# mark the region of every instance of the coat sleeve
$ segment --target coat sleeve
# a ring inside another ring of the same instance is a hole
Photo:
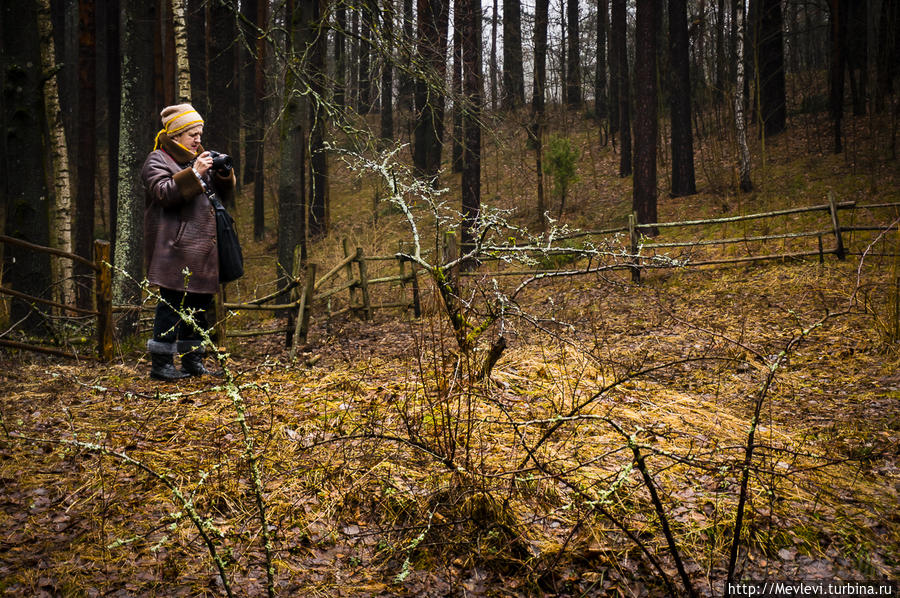
[[[171,208],[180,206],[187,200],[197,196],[203,192],[202,186],[190,168],[174,171],[158,150],[149,155],[142,169],[141,176],[147,192],[148,202],[157,202],[164,208]]]

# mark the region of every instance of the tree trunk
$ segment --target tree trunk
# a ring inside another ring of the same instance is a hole
[[[619,87],[620,83],[618,49],[619,44],[618,37],[620,33],[615,28],[615,23],[610,16],[609,25],[609,46],[608,50],[609,80],[609,110],[610,134],[614,137],[619,131],[619,113],[620,109],[619,102]],[[616,0],[612,0],[613,5]]]
[[[350,81],[348,97],[348,105],[353,106],[358,110],[359,106],[359,74],[360,52],[361,45],[360,38],[360,9],[354,6],[350,8],[351,14],[351,32],[350,57],[349,69],[350,71]]]
[[[461,178],[462,208],[463,223],[461,229],[461,241],[465,245],[473,241],[473,231],[477,225],[480,210],[481,188],[481,127],[480,123],[482,102],[481,31],[481,19],[480,0],[460,0],[459,5],[463,19],[462,28],[462,56],[464,68],[463,81],[463,91],[465,110],[463,116],[463,126],[465,142],[464,155],[464,165]]]
[[[897,16],[900,3],[896,0],[882,0],[881,14],[879,21],[877,52],[877,74],[875,100],[875,110],[880,113],[884,111],[887,97],[893,93],[893,80],[896,68],[895,49],[895,40],[900,33],[895,25],[899,22]]]
[[[415,25],[412,0],[403,0],[403,14],[402,41],[398,58],[403,64],[408,66],[412,64],[413,54],[412,50],[415,42]],[[414,80],[408,68],[399,69],[398,109],[405,111],[412,111],[414,106],[413,98],[414,90]]]
[[[374,0],[363,0],[360,17],[361,23],[361,36],[359,60],[359,76],[358,80],[359,90],[357,109],[360,114],[367,115],[372,111],[373,105],[371,56],[372,50],[371,40],[375,34],[375,12],[377,8]]]
[[[421,66],[422,71],[416,79],[415,94],[416,110],[416,122],[414,134],[414,165],[419,173],[432,179],[437,176],[440,169],[443,133],[446,67],[447,31],[449,16],[449,7],[448,0],[418,0],[418,62]]]
[[[626,36],[627,29],[626,16],[626,0],[612,0],[612,28],[615,38],[617,69],[619,109],[619,126],[621,134],[621,142],[619,176],[626,177],[632,175],[631,119],[630,114],[630,96],[629,71]]]
[[[108,172],[107,182],[109,197],[109,219],[111,246],[111,255],[114,256],[117,239],[118,195],[119,126],[121,98],[120,39],[120,11],[119,0],[108,0],[106,4],[106,31],[107,35],[106,46],[106,83],[107,91],[105,95],[107,102],[107,142]]]
[[[759,8],[760,12],[759,18],[760,28],[758,43],[760,98],[761,119],[764,124],[762,131],[768,137],[782,133],[786,127],[786,101],[783,40],[783,17],[781,7],[781,0],[763,0]]]
[[[209,105],[207,81],[208,70],[206,37],[207,33],[207,0],[187,0],[187,10],[186,21],[188,29],[188,54],[191,77],[191,91],[192,105],[205,117],[209,112]]]
[[[583,98],[582,97],[581,72],[580,49],[579,4],[578,0],[567,0],[568,57],[566,75],[566,83],[567,91],[566,95],[568,107],[576,108],[581,107]]]
[[[496,112],[497,108],[498,86],[497,38],[498,26],[498,0],[493,0],[493,6],[491,26],[491,51],[489,69],[490,67],[491,103],[491,108],[492,112]]]
[[[191,101],[191,85],[190,66],[188,56],[188,36],[184,4],[183,0],[171,0],[171,4],[173,16],[176,86],[176,102],[183,103]],[[244,3],[249,4],[257,0],[249,0]]]
[[[738,1],[735,15],[737,36],[735,61],[736,83],[734,91],[734,106],[736,133],[739,157],[739,169],[740,189],[745,192],[749,192],[753,187],[750,176],[750,154],[747,140],[746,121],[744,111],[744,48],[745,33],[744,20],[744,8],[743,1]]]
[[[334,62],[335,66],[333,99],[336,106],[342,109],[347,106],[345,97],[347,64],[345,48],[346,46],[347,8],[344,3],[339,3],[336,12],[336,28],[334,32]]]
[[[265,145],[267,97],[266,72],[266,61],[268,42],[261,36],[257,36],[254,66],[254,93],[253,110],[251,114],[252,121],[247,134],[247,167],[253,169],[254,195],[253,211],[254,223],[254,238],[260,241],[265,235]],[[258,28],[265,30],[268,24],[268,1],[257,1],[257,10],[254,21]]]
[[[160,112],[153,99],[153,80],[146,75],[153,67],[154,60],[152,53],[157,4],[139,0],[123,0],[122,7],[121,51],[123,55],[121,77],[122,91],[121,102],[118,163],[119,167],[118,212],[113,280],[113,302],[122,305],[139,305],[141,295],[140,282],[143,278],[144,236],[143,232],[144,192],[140,171],[160,122],[149,117]],[[138,312],[127,313],[120,323],[120,330],[124,335],[137,333]]]
[[[718,0],[717,7],[717,22],[715,42],[716,56],[715,55],[716,74],[715,97],[717,102],[721,102],[725,98],[726,80],[726,66],[728,63],[728,58],[725,53],[725,0]]]
[[[50,246],[63,251],[72,253],[72,201],[68,154],[60,105],[56,75],[48,77],[43,89],[44,103],[50,136],[49,146],[53,193],[50,214]],[[38,31],[40,36],[41,64],[44,73],[56,73],[57,69],[53,36],[50,14],[51,9],[49,0],[40,0],[38,11]],[[73,304],[75,299],[74,282],[72,278],[72,261],[67,258],[51,257],[51,279],[62,283],[53,289],[53,300],[65,304]]]
[[[546,72],[547,44],[549,12],[549,0],[536,0],[534,34],[534,65],[532,111],[532,141],[534,145],[537,177],[537,214],[542,230],[546,222],[545,215],[547,208],[544,192],[542,154],[543,123],[545,106]]]
[[[96,175],[97,152],[96,131],[96,35],[94,2],[82,0],[79,4],[79,46],[78,75],[79,85],[76,165],[78,172],[75,207],[75,230],[74,245],[75,253],[87,259],[92,259],[94,235],[95,197],[94,187]],[[90,308],[93,302],[93,291],[89,284],[77,284],[76,289],[76,301],[79,307]],[[73,270],[77,279],[86,279],[92,277],[93,271],[84,264],[76,263]]]
[[[453,120],[452,153],[451,165],[454,173],[463,172],[463,149],[464,145],[463,132],[462,82],[463,71],[462,56],[462,33],[465,17],[462,13],[462,6],[463,0],[454,0],[454,20],[453,24],[452,67],[451,79],[453,99]]]
[[[524,82],[522,53],[521,24],[521,0],[503,0],[503,84],[502,109],[507,110],[513,110],[520,107],[524,104]]]
[[[867,2],[861,0],[849,3],[847,43],[847,62],[854,116],[861,116],[866,114],[866,110],[868,79],[867,75],[868,69],[868,38],[867,15]]]
[[[607,65],[607,53],[606,48],[608,24],[608,0],[597,0],[597,7],[596,55],[594,92],[595,106],[595,117],[599,120],[604,120],[608,118],[607,77],[606,73]]]
[[[236,173],[240,173],[239,155],[240,95],[237,73],[237,34],[236,5],[234,0],[210,3],[209,12],[209,72],[210,76],[209,101],[209,112],[205,114],[201,113],[206,122],[204,127],[203,144],[206,149],[229,154],[234,158]]]
[[[637,214],[637,221],[642,224],[657,222],[657,170],[656,166],[657,132],[657,80],[656,75],[658,25],[660,17],[660,0],[642,0],[637,3],[635,44],[636,48],[635,71],[635,99],[636,105],[634,131],[633,211]],[[655,236],[657,230],[645,230],[645,234]]]
[[[669,28],[671,132],[672,168],[671,195],[675,197],[696,194],[696,190],[691,121],[691,96],[686,0],[669,0]]]
[[[327,38],[321,24],[328,0],[311,0],[309,3],[311,12],[305,28],[307,32],[309,64],[308,74],[313,97],[309,105],[310,155],[310,192],[309,234],[317,236],[325,234],[328,229],[328,199],[329,195],[327,155],[325,145],[325,134],[327,114],[323,104],[328,86],[326,67]]]
[[[381,138],[386,139],[393,139],[394,135],[393,110],[393,89],[394,85],[393,68],[394,62],[393,51],[393,30],[394,12],[393,0],[383,0],[384,4],[381,12],[382,20],[382,33],[385,56],[384,64],[382,70],[381,109]]]
[[[293,66],[287,70],[285,84],[285,102],[282,116],[278,202],[278,240],[277,247],[278,261],[276,273],[279,289],[283,291],[279,298],[280,303],[288,300],[288,278],[294,271],[295,247],[300,247],[299,259],[305,262],[307,255],[307,238],[306,156],[307,142],[305,129],[308,116],[307,99],[297,90],[298,74]],[[309,4],[301,1],[287,14],[290,30],[289,56],[298,58],[306,52],[309,36],[307,29]]]
[[[846,47],[848,4],[848,0],[830,0],[831,59],[830,68],[830,107],[833,124],[834,146],[834,153],[842,153],[842,130],[844,87],[844,71],[846,62]]]

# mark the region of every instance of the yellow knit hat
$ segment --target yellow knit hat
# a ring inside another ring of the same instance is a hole
[[[203,125],[204,121],[198,112],[188,103],[165,107],[161,112],[161,119],[163,127],[156,136],[155,144],[155,148],[159,148],[159,138],[164,133],[170,138],[185,130],[194,126]]]

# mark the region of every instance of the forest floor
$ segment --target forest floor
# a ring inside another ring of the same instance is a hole
[[[192,379],[165,386],[147,379],[147,356],[132,342],[110,366],[11,352],[0,353],[0,594],[19,596],[217,596],[226,591],[209,546],[214,548],[234,596],[266,595],[265,538],[270,538],[275,592],[287,596],[630,596],[685,595],[684,578],[702,596],[722,596],[744,473],[748,473],[736,578],[747,580],[900,580],[900,358],[895,331],[898,260],[874,255],[897,242],[896,230],[873,246],[860,235],[851,247],[869,255],[702,268],[648,271],[637,285],[622,271],[533,284],[518,300],[518,313],[502,323],[508,346],[487,380],[463,377],[501,331],[495,325],[472,357],[458,351],[435,292],[423,282],[423,317],[380,310],[370,322],[348,315],[328,319],[320,304],[299,358],[292,360],[281,335],[227,341],[229,379]],[[827,192],[863,203],[898,201],[896,158],[870,162],[860,133],[857,158],[810,151],[816,140],[798,135],[771,142],[753,195],[729,194],[728,170],[707,155],[701,194],[674,200],[660,193],[660,221],[708,217],[824,203]],[[394,252],[404,224],[397,213],[372,201],[378,187],[335,171],[333,231],[310,250],[323,267],[336,262],[341,237],[375,255]],[[565,221],[583,227],[619,226],[628,212],[630,188],[614,174],[616,155],[581,130],[582,162]],[[505,208],[530,204],[526,181],[533,180],[518,139],[497,136],[485,161],[486,201]],[[247,243],[249,275],[236,289],[238,297],[261,293],[274,270],[271,239]],[[285,324],[241,311],[229,329]],[[474,298],[491,286],[488,275],[465,283]],[[745,468],[749,430],[754,429],[754,454]],[[402,289],[380,290],[386,300]]]

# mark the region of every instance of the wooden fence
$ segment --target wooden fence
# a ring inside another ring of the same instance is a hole
[[[293,357],[307,341],[312,304],[324,304],[324,312],[329,317],[353,312],[368,321],[378,309],[412,309],[416,318],[422,314],[418,278],[424,271],[399,256],[404,253],[402,244],[395,255],[368,257],[360,246],[352,250],[346,238],[342,243],[343,259],[320,276],[318,264],[308,263],[303,267],[298,248],[294,256],[295,267],[287,289],[243,302],[226,302],[221,288],[216,306],[216,331],[219,344],[224,344],[227,337],[249,337],[282,333]],[[848,245],[846,234],[865,231],[884,231],[892,225],[845,226],[841,224],[841,211],[899,209],[900,203],[858,205],[854,202],[837,202],[830,196],[827,204],[713,219],[638,224],[632,214],[627,226],[595,231],[580,231],[558,239],[570,241],[585,237],[594,239],[625,234],[630,252],[627,262],[619,267],[631,271],[632,279],[638,282],[644,269],[661,267],[654,259],[656,250],[687,249],[779,240],[783,241],[815,238],[818,242],[814,249],[799,251],[673,262],[671,267],[711,266],[818,256],[819,261],[831,253],[841,260],[854,253]],[[24,297],[16,291],[0,286],[0,292],[74,313],[97,316],[98,357],[109,360],[113,351],[111,281],[108,243],[95,241],[95,261],[91,262],[75,255],[1,236],[0,241],[69,258],[89,265],[95,272],[97,310],[85,310],[34,297]],[[776,234],[658,242],[649,240],[642,232],[652,229],[669,229],[728,224],[796,215],[805,213],[822,213],[827,223],[820,229]],[[288,312],[288,324],[279,328],[227,330],[226,310]],[[400,291],[396,300],[380,303],[373,302],[373,287],[387,284],[399,284]],[[0,345],[70,357],[76,356],[64,351],[0,339]],[[519,276],[558,272],[538,269],[516,270],[504,267],[488,274],[492,276]],[[369,265],[396,261],[397,274],[370,277]],[[455,235],[449,234],[445,241],[444,256],[451,261],[458,252]],[[332,300],[346,292],[347,306],[332,311]],[[453,276],[485,276],[483,271],[454,271]],[[273,303],[286,292],[290,293],[288,303]],[[572,255],[579,256],[579,250],[573,248]],[[482,262],[491,261],[489,255]]]
[[[110,244],[106,241],[94,240],[94,262],[75,254],[31,243],[0,234],[0,243],[17,246],[28,250],[60,257],[84,264],[94,272],[95,309],[85,309],[26,294],[4,286],[0,286],[0,294],[11,296],[34,305],[39,304],[58,309],[62,313],[71,313],[97,317],[97,357],[102,361],[109,361],[113,356],[112,286],[110,251]],[[71,358],[82,358],[86,357],[56,348],[15,341],[0,337],[0,346],[33,351]]]

